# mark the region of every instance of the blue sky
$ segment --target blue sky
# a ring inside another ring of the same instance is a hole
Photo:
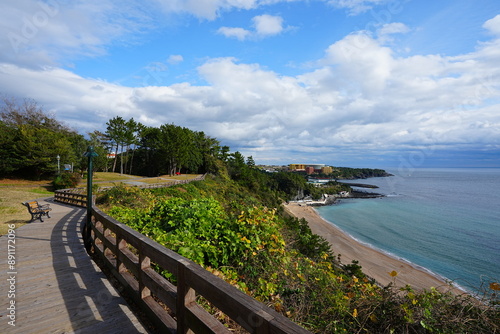
[[[388,0],[100,0],[74,1],[52,0],[22,0],[0,2],[0,94],[33,99],[59,119],[83,134],[96,130],[104,131],[106,121],[118,115],[152,126],[171,123],[202,131],[247,156],[252,155],[257,163],[278,164],[318,162],[339,166],[372,167],[500,166],[500,2],[493,0],[464,1]]]

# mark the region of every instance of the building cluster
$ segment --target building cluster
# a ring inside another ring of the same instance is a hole
[[[271,173],[276,172],[304,172],[308,175],[315,174],[324,174],[326,175],[331,174],[335,171],[334,167],[330,166],[326,166],[325,164],[290,164],[288,165],[258,165],[257,167],[264,171]]]
[[[331,174],[333,171],[333,167],[329,166],[324,165],[326,164],[290,164],[289,166],[289,170],[292,171],[304,171],[309,175],[316,173],[321,174]]]

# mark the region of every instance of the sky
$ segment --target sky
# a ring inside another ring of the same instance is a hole
[[[62,122],[84,135],[95,130],[105,131],[107,121],[116,116],[136,120],[150,127],[170,123],[204,133],[246,156],[252,156],[257,164],[322,163],[335,166],[416,168],[421,167],[500,167],[500,0],[142,0],[0,0],[0,94],[9,97],[32,99]]]

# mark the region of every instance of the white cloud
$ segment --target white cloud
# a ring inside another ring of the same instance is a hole
[[[410,30],[405,24],[397,22],[393,23],[384,24],[381,28],[379,28],[377,32],[378,40],[381,44],[383,44],[393,41],[393,37],[390,35],[399,34],[404,34],[409,32]]]
[[[184,61],[184,59],[182,55],[170,55],[167,60],[168,63],[172,65],[178,64]]]
[[[352,92],[360,90],[367,95],[379,94],[385,87],[391,75],[391,71],[394,64],[392,56],[392,49],[380,46],[377,41],[363,34],[353,34],[333,44],[327,49],[326,56],[322,63],[328,65],[334,65],[338,67],[335,79],[336,84],[340,84],[343,89]]]
[[[283,18],[279,16],[275,16],[264,14],[265,15],[256,16],[252,18],[254,30],[248,30],[243,28],[237,27],[222,27],[218,29],[218,33],[230,38],[235,38],[242,41],[252,38],[263,38],[273,36],[279,34],[284,31],[283,22]]]
[[[485,22],[485,23],[483,26],[484,28],[488,30],[492,33],[496,35],[500,36],[500,14],[493,18]]]
[[[365,12],[371,9],[376,5],[389,2],[386,0],[328,0],[328,3],[335,6],[335,7],[348,9],[351,15],[357,15]]]
[[[241,41],[245,40],[246,39],[253,34],[252,33],[252,32],[242,28],[236,27],[222,27],[218,29],[218,33],[230,38],[235,38]]]
[[[148,6],[125,0],[119,3],[111,0],[104,0],[76,1],[63,4],[59,1],[54,0],[45,2],[33,0],[11,2],[7,5],[3,5],[0,14],[0,47],[3,51],[0,55],[0,61],[13,63],[31,67],[35,66],[53,65],[66,59],[66,57],[92,57],[106,54],[106,47],[113,41],[125,35],[135,34],[144,29],[150,27],[151,19],[144,12]]]
[[[185,13],[196,16],[201,19],[214,20],[219,16],[221,12],[228,11],[235,9],[240,10],[248,10],[257,8],[262,6],[280,3],[281,2],[303,1],[301,0],[151,0],[160,4],[166,13]]]
[[[275,16],[264,14],[266,15],[255,16],[252,20],[254,24],[256,33],[263,36],[270,36],[280,34],[283,30],[283,18],[279,16]]]
[[[259,5],[259,1],[255,0],[151,0],[154,2],[158,3],[166,13],[186,13],[202,19],[214,20],[218,15],[220,11],[235,9],[249,9],[257,7]]]

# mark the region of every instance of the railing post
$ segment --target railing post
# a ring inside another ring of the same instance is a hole
[[[119,260],[120,256],[118,256],[118,254],[122,254],[122,250],[126,248],[127,246],[127,241],[123,239],[121,235],[117,235],[116,241],[117,243],[117,252],[116,271],[117,269],[118,273],[122,273],[127,271],[127,269],[120,259]]]
[[[189,328],[186,317],[187,310],[186,305],[190,304],[195,302],[196,297],[194,289],[193,289],[186,284],[186,273],[188,270],[189,263],[184,260],[179,260],[178,264],[177,287],[177,332],[181,334],[189,334],[194,333]]]
[[[110,229],[105,227],[103,223],[102,225],[103,231],[103,237],[106,239],[111,236],[111,231]],[[107,245],[104,242],[104,256],[110,256],[114,255],[113,250],[105,246]]]
[[[139,254],[139,265],[140,269],[138,277],[139,279],[139,290],[141,299],[143,299],[151,295],[150,289],[145,286],[143,281],[143,277],[142,277],[144,274],[143,270],[150,268],[150,258],[146,256],[145,257],[142,251]]]

